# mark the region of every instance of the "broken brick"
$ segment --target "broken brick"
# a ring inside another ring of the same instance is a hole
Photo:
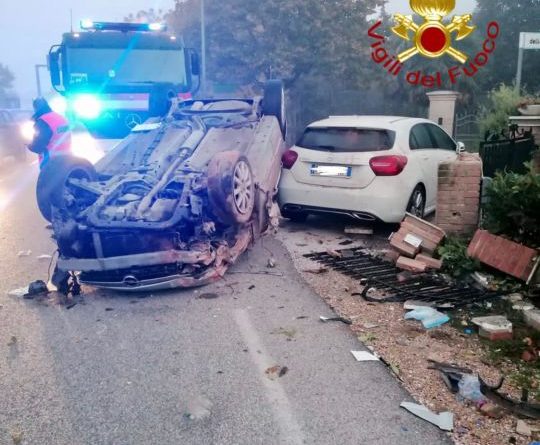
[[[404,241],[405,235],[401,231],[392,235],[390,241],[390,245],[393,247],[403,255],[413,258],[419,253],[421,247],[415,247],[409,244]]]
[[[398,268],[409,271],[417,273],[422,273],[426,271],[427,267],[424,263],[415,260],[407,257],[401,256],[398,260],[396,264]]]
[[[428,268],[432,269],[437,270],[441,269],[443,264],[441,260],[436,259],[430,256],[423,254],[418,254],[415,259],[425,264]]]
[[[483,230],[478,230],[470,244],[467,252],[469,256],[500,271],[519,279],[526,281],[530,279],[536,263],[539,258],[539,254],[536,250],[492,234]]]

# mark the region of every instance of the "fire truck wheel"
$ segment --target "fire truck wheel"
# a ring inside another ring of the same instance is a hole
[[[265,83],[262,107],[263,115],[274,116],[278,119],[283,134],[285,137],[287,124],[286,119],[286,111],[285,92],[284,85],[282,80],[271,80]]]
[[[39,174],[36,191],[37,201],[40,212],[47,221],[52,222],[53,207],[63,210],[68,210],[72,208],[75,203],[71,202],[71,196],[69,196],[68,181],[71,179],[86,179],[90,181],[95,180],[97,175],[93,165],[88,161],[84,159],[68,155],[62,155],[50,159]]]
[[[210,162],[208,169],[208,195],[212,213],[217,217],[220,222],[227,225],[244,224],[250,221],[254,210],[255,202],[255,185],[251,168],[247,159],[237,151],[227,151],[216,154]]]

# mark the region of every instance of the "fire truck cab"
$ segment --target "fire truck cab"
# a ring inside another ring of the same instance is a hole
[[[198,54],[193,50],[185,48],[182,39],[166,32],[166,26],[160,23],[147,24],[100,22],[86,20],[81,22],[81,32],[64,33],[61,44],[51,47],[48,58],[52,86],[65,100],[66,113],[71,121],[82,122],[94,137],[117,139],[124,138],[136,126],[144,122],[151,114],[149,102],[150,95],[157,86],[166,86],[168,91],[175,91],[180,97],[189,99],[198,88],[199,68]]]

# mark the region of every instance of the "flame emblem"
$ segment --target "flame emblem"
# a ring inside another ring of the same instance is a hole
[[[394,14],[396,24],[392,29],[393,33],[405,40],[411,41],[410,32],[414,32],[414,46],[398,55],[398,61],[403,62],[418,54],[431,58],[437,58],[447,54],[461,63],[465,63],[468,58],[466,54],[452,47],[452,33],[456,32],[455,40],[459,41],[467,37],[475,30],[475,26],[470,25],[472,14],[454,16],[449,24],[445,25],[442,20],[455,9],[455,0],[410,0],[411,9],[417,14],[424,18],[424,23],[419,25],[414,22],[412,15]]]

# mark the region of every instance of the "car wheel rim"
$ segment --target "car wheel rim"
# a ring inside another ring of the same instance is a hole
[[[235,205],[240,213],[245,214],[249,212],[253,196],[253,184],[250,169],[246,162],[240,161],[236,166],[234,171],[233,188]]]
[[[418,217],[423,217],[424,209],[424,199],[422,194],[420,191],[416,191],[414,195],[413,195],[410,213]]]

